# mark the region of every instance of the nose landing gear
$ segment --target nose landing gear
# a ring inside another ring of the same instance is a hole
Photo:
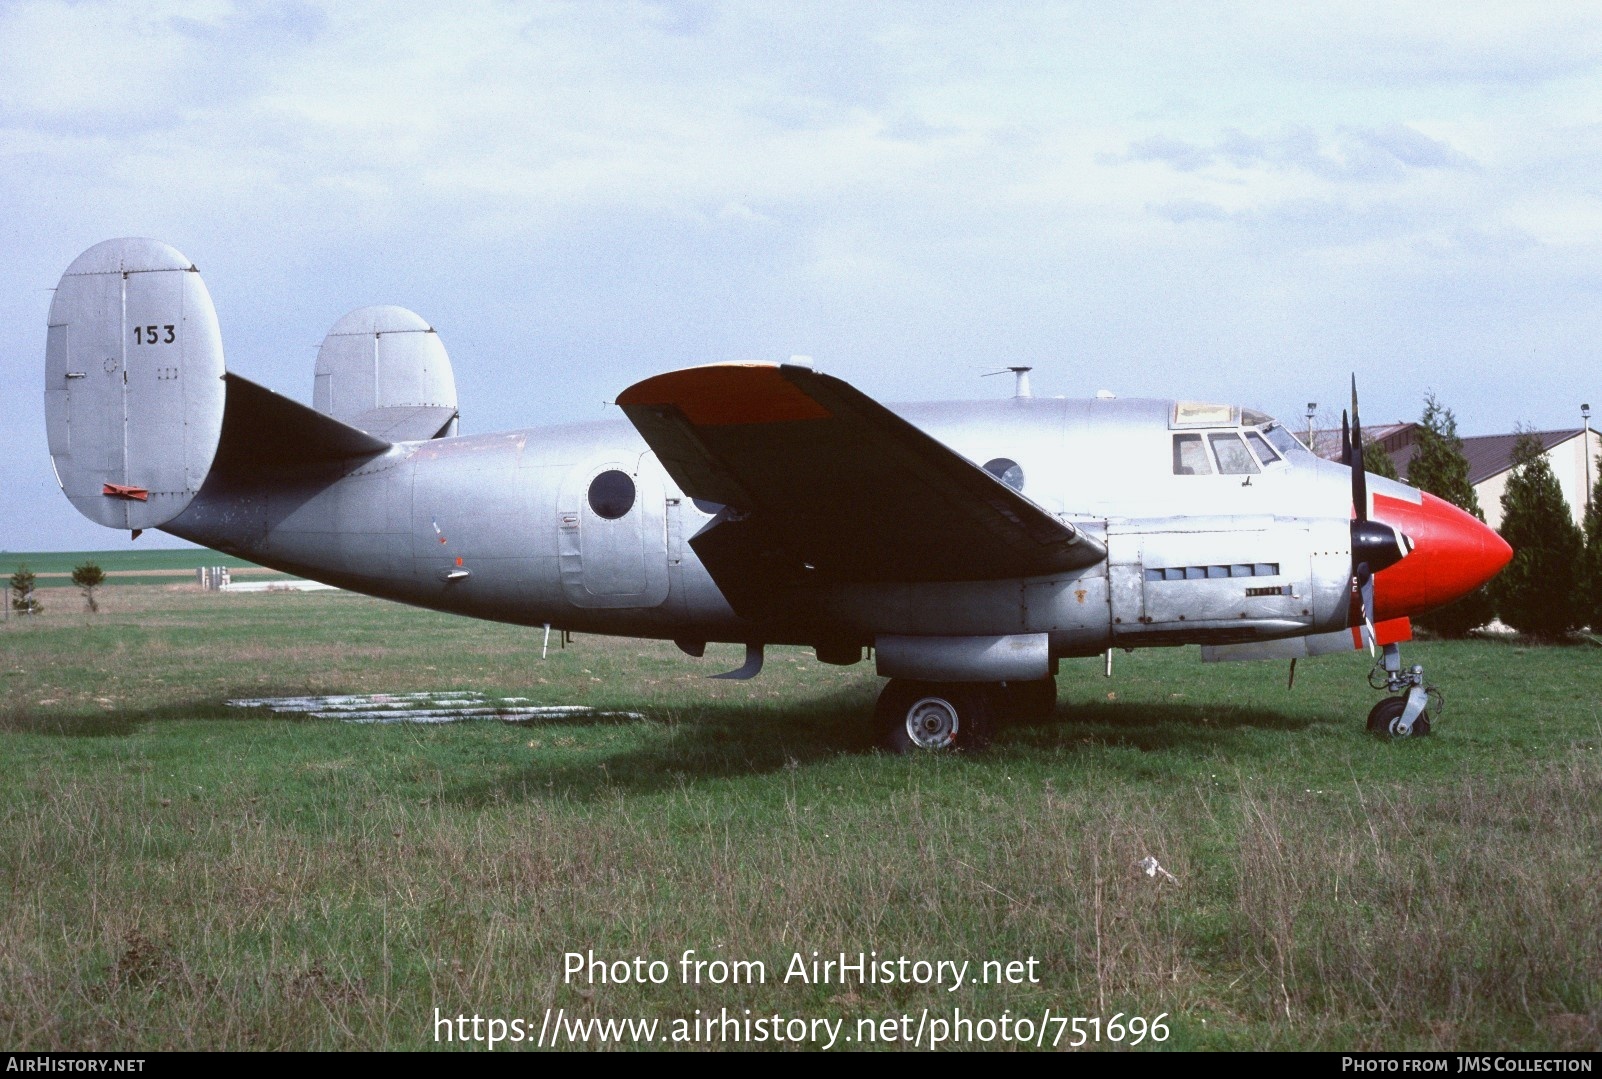
[[[1369,674],[1370,685],[1377,689],[1384,689],[1396,695],[1381,700],[1370,712],[1367,721],[1367,730],[1380,737],[1394,739],[1425,736],[1431,732],[1431,714],[1438,720],[1444,708],[1444,698],[1439,689],[1425,683],[1422,665],[1416,664],[1402,671],[1399,645],[1392,643],[1384,646],[1381,658]]]

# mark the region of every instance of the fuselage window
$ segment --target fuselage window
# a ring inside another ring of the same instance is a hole
[[[635,484],[630,476],[616,468],[601,473],[592,480],[588,492],[588,502],[595,514],[603,519],[613,520],[625,516],[633,506],[636,494]]]
[[[1024,480],[1023,468],[1014,461],[1006,458],[995,458],[983,465],[983,469],[1015,490],[1021,491]]]
[[[709,516],[715,516],[725,508],[723,504],[697,498],[692,498],[693,505],[701,512]]]
[[[1261,471],[1238,435],[1230,433],[1214,433],[1209,436],[1217,460],[1220,473],[1230,475],[1255,473]]]
[[[1257,431],[1247,429],[1244,433],[1248,443],[1255,452],[1259,460],[1265,465],[1271,464],[1279,460],[1280,456]]]
[[[1173,470],[1175,475],[1207,475],[1213,472],[1200,434],[1175,434],[1173,438]]]

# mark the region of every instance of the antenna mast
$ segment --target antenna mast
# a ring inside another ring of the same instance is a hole
[[[1032,366],[1010,366],[1000,370],[986,373],[982,377],[988,377],[1011,372],[1015,378],[1014,398],[1031,398],[1032,394],[1028,376]]]

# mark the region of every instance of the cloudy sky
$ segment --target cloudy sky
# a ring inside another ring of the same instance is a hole
[[[619,390],[648,374],[699,362],[808,356],[886,401],[1005,396],[1009,380],[978,377],[1007,364],[1032,363],[1037,395],[1186,396],[1254,404],[1295,422],[1310,399],[1336,406],[1356,371],[1369,422],[1416,418],[1428,388],[1455,410],[1465,434],[1578,425],[1578,403],[1602,398],[1602,14],[1594,4],[1360,3],[461,3],[436,17],[378,3],[0,2],[0,388],[5,405],[0,550],[109,548],[129,539],[81,520],[55,488],[45,447],[41,374],[50,288],[79,251],[110,236],[155,236],[198,264],[219,310],[229,368],[307,401],[320,337],[343,312],[372,302],[407,305],[435,324],[455,364],[465,432],[601,417]]]

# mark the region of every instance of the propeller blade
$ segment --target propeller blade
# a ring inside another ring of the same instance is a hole
[[[1375,610],[1375,594],[1373,576],[1367,563],[1360,563],[1357,569],[1358,589],[1361,599],[1364,628],[1364,635],[1371,657],[1375,655],[1377,638],[1374,622]]]
[[[1355,373],[1352,377],[1352,417],[1349,466],[1351,469],[1353,502],[1357,521],[1368,521],[1368,506],[1366,474],[1363,464],[1363,447],[1358,409]]]
[[[1369,519],[1366,472],[1363,466],[1363,449],[1355,376],[1352,380],[1352,404],[1349,427],[1343,410],[1343,457],[1350,470],[1354,518],[1350,524],[1353,592],[1347,624],[1355,626],[1358,616],[1362,619],[1364,637],[1372,656],[1376,650],[1374,574],[1395,564],[1412,552],[1412,543],[1391,525]]]

